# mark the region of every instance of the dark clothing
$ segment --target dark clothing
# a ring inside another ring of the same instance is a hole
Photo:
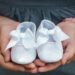
[[[41,20],[46,19],[47,19],[51,20],[57,24],[58,23],[64,19],[70,17],[75,17],[75,0],[0,0],[0,14],[1,16],[5,16],[14,20],[21,22],[26,21],[30,21],[35,22],[37,27],[38,27],[41,21]],[[62,75],[60,74],[64,75],[66,75],[62,73],[64,72],[61,73],[60,69],[62,68],[60,68],[56,70],[51,72],[43,73],[39,73],[36,75]],[[9,72],[4,70],[5,73],[4,74],[2,73],[3,72],[3,70],[2,68],[1,70],[0,70],[2,74],[1,75],[7,75],[5,74],[10,75],[18,75],[16,74],[21,75],[32,75],[28,73],[23,74],[21,73],[17,73],[17,74],[13,72]]]
[[[42,19],[49,19],[55,22],[56,23],[57,23],[64,19],[65,18],[70,17],[74,17],[75,15],[75,0],[0,0],[0,15],[6,16],[13,19],[21,22],[24,21],[31,21],[35,22],[38,27],[40,22]]]

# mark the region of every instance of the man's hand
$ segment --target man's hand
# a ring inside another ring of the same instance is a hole
[[[17,25],[18,27],[19,22],[16,22],[10,19],[4,17],[0,17],[0,47],[1,45],[0,53],[1,51],[0,58],[0,65],[5,68],[10,70],[17,71],[23,71],[27,72],[36,73],[37,71],[37,69],[34,63],[33,63],[26,65],[18,65],[11,62],[10,54],[10,50],[5,51],[5,49],[10,39],[9,33],[11,33],[9,32],[15,29],[16,29]]]

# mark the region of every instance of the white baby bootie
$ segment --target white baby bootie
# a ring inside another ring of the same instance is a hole
[[[57,62],[58,61],[62,59],[63,53],[62,41],[67,40],[65,39],[69,39],[69,36],[64,33],[57,25],[56,27],[54,23],[50,21],[45,19],[45,20],[42,21],[37,31],[37,37],[36,35],[37,39],[37,44],[38,48],[37,49],[38,57],[43,61],[47,63]]]
[[[36,56],[36,50],[35,43],[35,39],[36,27],[34,23],[32,22],[22,22],[24,23],[20,23],[17,28],[16,30],[11,31],[10,35],[11,37],[9,44],[8,44],[6,49],[12,48],[11,49],[11,60],[16,63],[19,64],[27,64],[31,63],[35,60]]]

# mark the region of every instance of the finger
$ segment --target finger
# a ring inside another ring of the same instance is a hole
[[[67,18],[63,21],[67,21],[75,23],[75,18],[70,17],[72,18]]]
[[[69,59],[70,58],[69,55],[71,53],[67,52],[66,53],[65,52],[62,60],[62,63],[63,65],[66,64],[66,63]]]
[[[36,66],[45,66],[45,63],[39,59],[36,59],[34,62]]]
[[[62,63],[63,65],[67,63],[67,61],[71,59],[73,57],[74,53],[73,51],[74,51],[72,46],[71,45],[67,45],[69,46],[67,47],[63,56]]]
[[[73,56],[73,53],[69,52],[66,52],[63,57],[62,62],[63,65],[67,63],[69,61],[70,61]]]
[[[63,48],[67,48],[66,47],[68,44],[68,40],[66,40],[62,42]]]
[[[1,52],[3,55],[5,59],[5,61],[9,61],[10,59],[10,51],[9,50],[5,51],[5,49],[9,41],[9,35],[6,34],[8,33],[4,33],[4,28],[6,32],[6,29],[4,27],[1,32]]]
[[[5,63],[2,55],[0,53],[0,65],[5,68],[9,70],[16,71],[25,71],[25,68],[22,66],[10,63]]]
[[[22,66],[10,63],[8,63],[4,65],[5,68],[13,71],[23,71],[24,73],[25,69],[23,66]]]
[[[75,18],[72,18],[72,22],[74,22],[75,24]]]
[[[32,69],[36,68],[36,67],[34,63],[32,63],[30,64],[24,65],[25,68]]]
[[[59,63],[51,64],[47,65],[43,67],[41,67],[37,70],[40,72],[44,72],[51,71],[57,68],[61,65],[61,62],[57,62]]]
[[[3,55],[5,58],[5,62],[6,62],[10,61],[11,57],[11,54],[9,50],[3,53],[5,55]]]
[[[32,70],[28,69],[27,68],[26,72],[35,73],[39,72],[38,71],[37,68],[33,68],[35,69],[30,69]]]
[[[67,20],[71,21],[71,22],[75,23],[75,18],[67,18]]]
[[[72,17],[68,18],[67,18],[63,21],[72,21]]]

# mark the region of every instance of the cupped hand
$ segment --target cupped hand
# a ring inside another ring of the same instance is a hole
[[[5,68],[10,70],[17,71],[23,71],[32,73],[36,73],[37,71],[36,65],[33,63],[26,65],[20,65],[14,64],[12,61],[11,63],[10,50],[7,50],[5,51],[7,45],[10,39],[9,33],[13,30],[16,29],[17,25],[18,27],[19,22],[14,21],[5,17],[0,16],[0,48],[1,46],[0,53],[0,65]]]
[[[63,57],[62,62],[63,65],[67,63],[69,63],[75,60],[75,18],[68,18],[66,19],[62,22],[57,25],[65,32],[65,33],[69,35],[70,39],[69,40],[65,40],[63,43],[64,53]]]
[[[55,63],[49,64],[47,64],[43,62],[39,59],[37,60],[39,61],[35,61],[35,64],[39,66],[38,68],[38,72],[45,72],[54,70],[60,66],[65,64],[68,63],[69,63],[75,60],[75,18],[70,18],[72,19],[65,19],[62,23],[61,21],[58,25],[68,36],[69,34],[70,39],[66,40],[62,42],[64,51],[64,54],[62,60],[59,61]],[[42,66],[40,65],[41,61],[44,65]],[[37,62],[40,61],[40,63]]]

